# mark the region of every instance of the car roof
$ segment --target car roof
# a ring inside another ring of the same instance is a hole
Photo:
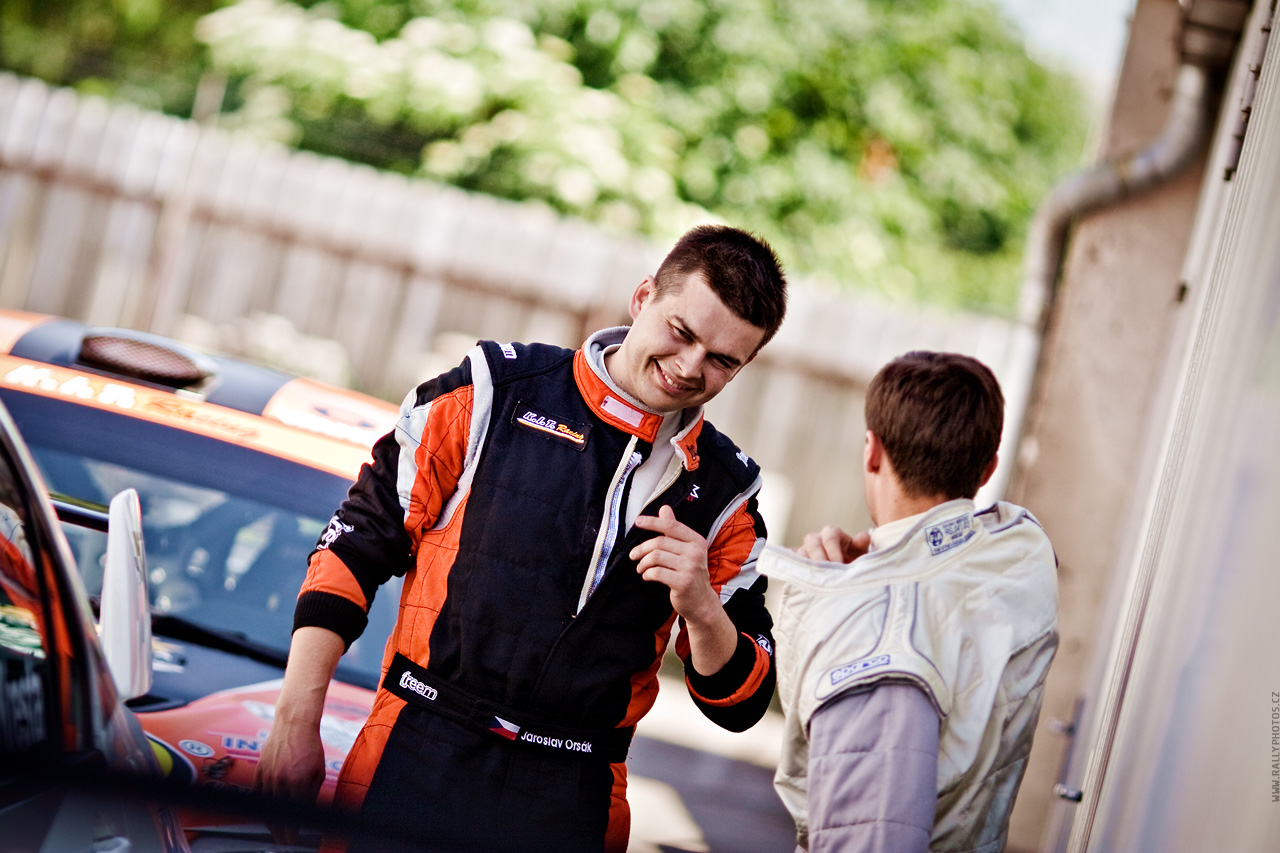
[[[231,358],[202,352],[170,339],[130,330],[93,327],[77,321],[26,312],[0,311],[0,386],[63,399],[77,404],[117,410],[133,416],[239,444],[352,478],[369,458],[369,447],[394,425],[399,410],[392,404],[371,396]]]

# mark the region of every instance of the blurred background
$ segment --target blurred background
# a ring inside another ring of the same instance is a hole
[[[764,465],[770,536],[788,546],[822,523],[867,526],[860,476],[863,388],[882,362],[913,347],[970,352],[993,366],[1010,406],[999,472],[982,496],[1024,502],[1044,523],[1059,550],[1062,644],[1011,833],[1010,849],[1263,849],[1280,834],[1268,789],[1269,690],[1280,690],[1275,656],[1260,657],[1265,611],[1277,593],[1261,528],[1214,519],[1194,559],[1169,532],[1193,527],[1197,498],[1275,509],[1276,271],[1274,93],[1270,0],[1004,0],[332,0],[307,4],[269,0],[0,0],[0,305],[144,329],[398,400],[410,386],[455,363],[478,337],[577,344],[595,328],[625,321],[625,298],[690,224],[719,220],[756,230],[777,248],[795,282],[789,316],[774,343],[711,405],[711,418]],[[689,717],[677,690],[664,690],[645,766],[687,767],[685,787],[635,785],[658,828],[644,843],[687,849],[786,848],[789,827],[728,833],[711,827],[715,788],[746,779],[772,821],[778,807],[767,784],[778,746],[772,717],[751,736],[724,740]],[[1231,808],[1190,807],[1204,792],[1115,771],[1139,765],[1209,779]],[[1238,721],[1186,700],[1200,689],[1240,704]],[[1240,747],[1195,754],[1175,744],[1235,732]],[[1227,824],[1243,832],[1235,846],[1202,846]],[[1239,756],[1238,772],[1203,772],[1223,752]],[[1258,609],[1221,609],[1243,597]],[[1184,668],[1207,654],[1217,667]],[[1213,355],[1231,343],[1240,358]]]

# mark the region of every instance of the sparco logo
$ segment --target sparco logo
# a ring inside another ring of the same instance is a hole
[[[432,701],[436,700],[438,696],[438,691],[421,681],[413,677],[410,673],[406,671],[401,676],[399,683],[400,687],[418,694]]]
[[[891,661],[890,655],[885,654],[873,658],[865,659],[842,666],[831,672],[830,681],[833,686],[866,670],[886,665]]]
[[[588,741],[575,741],[570,739],[552,738],[526,731],[519,736],[519,740],[532,744],[581,753],[592,753],[592,743]]]

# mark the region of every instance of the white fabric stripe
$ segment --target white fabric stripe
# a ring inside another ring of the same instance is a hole
[[[592,558],[588,566],[577,608],[579,613],[584,606],[592,589],[597,567],[612,546],[610,527],[616,532],[616,522],[613,516],[617,514],[611,499],[610,506],[605,510],[609,517],[604,518],[594,546]],[[637,453],[635,449],[639,439],[632,435],[612,477],[610,494],[616,496],[619,492],[619,487],[633,466],[632,459]]]
[[[400,415],[395,428],[396,440],[400,448],[397,464],[397,474],[396,485],[399,502],[406,520],[410,510],[412,490],[417,476],[416,453],[432,404],[415,405],[417,389],[409,392],[401,405]]]
[[[432,529],[440,529],[448,524],[457,508],[469,492],[491,418],[494,393],[492,378],[483,350],[479,345],[467,354],[471,364],[473,392],[472,414],[468,444],[463,471],[453,493],[442,508],[440,516]]]
[[[593,576],[590,593],[598,586],[603,576],[609,558],[623,528],[623,521],[620,517],[622,497],[627,487],[627,479],[642,461],[642,455],[637,451],[633,451],[629,457],[621,479],[615,486],[609,502],[608,533],[603,543]]]

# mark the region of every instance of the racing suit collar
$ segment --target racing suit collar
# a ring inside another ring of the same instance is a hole
[[[976,508],[972,499],[955,499],[937,505],[923,512],[884,524],[870,530],[872,553],[895,547],[924,526],[925,520],[941,515],[954,514],[964,514],[972,517]]]
[[[581,394],[596,415],[613,426],[652,444],[657,438],[664,416],[646,407],[617,386],[604,367],[604,355],[608,350],[621,344],[629,327],[621,326],[604,329],[593,334],[574,355],[574,377]],[[698,455],[696,445],[703,421],[703,408],[699,407],[674,413],[670,417],[683,418],[685,424],[672,440],[672,444],[681,457],[683,467],[690,472],[698,467]]]

